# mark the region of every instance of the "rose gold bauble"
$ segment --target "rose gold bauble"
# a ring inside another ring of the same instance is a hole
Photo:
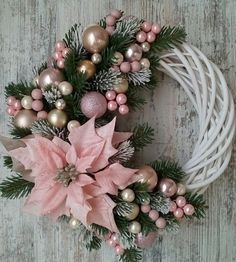
[[[15,126],[21,128],[30,128],[32,124],[36,119],[36,113],[34,111],[26,109],[19,111],[15,117],[14,122]]]
[[[107,31],[100,26],[98,25],[90,25],[92,26],[88,26],[83,33],[82,38],[82,42],[84,47],[88,52],[93,53],[100,53],[103,49],[107,47],[109,39],[109,36]]]
[[[65,127],[67,123],[68,118],[65,112],[61,110],[55,109],[51,110],[48,114],[48,120],[54,127],[61,128]]]
[[[130,233],[137,234],[141,232],[141,224],[137,221],[132,221],[129,226],[129,228],[128,228]]]
[[[44,70],[43,70],[39,76],[39,85],[42,89],[49,85],[50,85],[54,84],[59,83],[65,80],[63,73],[59,70],[54,68],[48,68]]]
[[[80,105],[82,113],[88,118],[91,118],[95,116],[97,118],[102,117],[100,116],[104,115],[107,110],[107,102],[105,97],[101,94],[97,92],[94,91],[86,93],[83,97],[82,97]]]
[[[137,236],[136,242],[137,246],[141,248],[142,249],[149,248],[154,244],[158,234],[157,232],[151,232],[146,235],[146,236],[141,233],[140,232]]]
[[[159,188],[160,190],[165,196],[170,197],[174,195],[177,191],[177,186],[175,182],[171,179],[167,178],[163,178],[160,182],[159,184]]]
[[[31,96],[24,96],[21,100],[21,104],[24,109],[32,109],[32,105],[33,99]]]
[[[138,61],[142,58],[142,48],[137,44],[133,44],[129,46],[125,54],[125,57],[129,62]]]
[[[70,95],[73,91],[73,87],[69,82],[65,81],[61,82],[58,86],[58,88],[63,96],[65,96]]]
[[[131,212],[126,215],[125,218],[130,221],[135,219],[138,215],[140,210],[139,206],[135,203],[130,203],[131,208]]]
[[[89,60],[84,60],[80,62],[77,68],[77,71],[80,73],[84,73],[86,75],[86,79],[90,79],[91,78],[95,75],[96,71],[96,67],[94,63]]]
[[[158,181],[158,177],[156,172],[155,171],[152,167],[146,165],[146,166],[141,167],[136,174],[137,174],[139,178],[138,182],[143,183],[147,183],[148,185],[148,191],[151,192],[156,186]]]
[[[115,89],[116,93],[123,93],[127,92],[128,88],[128,81],[126,79],[122,79],[120,83],[114,86],[114,91]]]

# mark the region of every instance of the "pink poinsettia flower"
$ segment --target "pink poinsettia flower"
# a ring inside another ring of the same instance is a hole
[[[72,215],[86,225],[94,223],[101,225],[115,232],[118,231],[114,220],[113,211],[115,204],[107,194],[117,195],[119,187],[121,189],[129,185],[134,175],[137,170],[126,168],[119,164],[109,164],[109,158],[115,154],[117,150],[114,146],[128,139],[131,135],[131,133],[114,132],[115,124],[115,119],[103,127],[95,129],[95,119],[93,118],[81,126],[73,128],[69,136],[69,143],[62,140],[56,137],[52,140],[38,136],[31,138],[22,140],[26,146],[9,151],[9,154],[23,165],[26,170],[30,170],[29,176],[34,180],[35,185],[26,201],[24,209],[29,212],[39,215],[47,215],[56,219],[62,215]]]

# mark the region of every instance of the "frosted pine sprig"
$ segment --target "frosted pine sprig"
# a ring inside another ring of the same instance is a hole
[[[62,98],[62,95],[58,88],[55,86],[49,86],[48,88],[47,86],[43,92],[43,94],[45,98],[48,103],[53,104],[59,99]]]
[[[133,83],[135,86],[139,86],[144,85],[149,82],[150,82],[151,74],[151,70],[149,69],[144,68],[139,71],[135,72],[130,72],[126,74],[126,77],[128,81]]]
[[[121,73],[113,70],[111,69],[110,69],[107,71],[103,70],[96,74],[92,83],[91,82],[91,87],[96,90],[105,91],[110,90],[114,87],[113,86],[121,83],[121,79],[120,77]]]
[[[140,19],[136,17],[132,16],[128,16],[126,17],[125,17],[117,23],[116,29],[114,32],[114,34],[117,33],[121,34],[123,36],[129,36],[130,38],[135,36],[138,31],[140,31],[141,26],[143,21]]]
[[[127,163],[132,157],[134,153],[135,150],[133,146],[132,145],[130,140],[126,141],[125,141],[120,144],[117,149],[119,151],[109,159],[110,164],[111,163],[117,163],[117,162],[121,164]]]

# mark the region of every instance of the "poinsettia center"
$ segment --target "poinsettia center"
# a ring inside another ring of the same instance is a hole
[[[76,169],[74,165],[70,164],[69,165],[63,168],[58,170],[57,173],[56,177],[53,179],[56,181],[63,184],[66,187],[68,187],[70,183],[71,182],[77,179],[78,175],[80,174]]]

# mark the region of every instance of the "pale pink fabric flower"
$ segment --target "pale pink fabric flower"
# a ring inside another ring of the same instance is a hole
[[[94,117],[81,126],[73,129],[69,136],[69,143],[62,140],[56,137],[52,140],[38,136],[28,139],[22,139],[26,146],[9,151],[9,153],[12,157],[21,162],[26,170],[31,170],[30,177],[34,180],[35,185],[31,193],[27,198],[24,209],[34,214],[51,216],[55,219],[62,215],[72,215],[86,225],[94,223],[104,226],[112,231],[117,232],[118,230],[114,220],[113,211],[115,204],[107,194],[117,195],[119,187],[121,189],[129,185],[132,178],[137,170],[126,168],[117,163],[109,166],[109,158],[117,152],[114,145],[126,140],[131,136],[131,133],[114,132],[116,118],[105,126],[95,129]],[[72,182],[69,175],[68,185],[61,183],[59,174],[61,170],[63,174],[66,167],[68,172],[74,176]]]

